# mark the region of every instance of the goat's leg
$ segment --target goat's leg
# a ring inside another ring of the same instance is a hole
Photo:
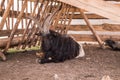
[[[45,52],[45,53],[44,57],[38,62],[42,64],[47,63],[53,62],[52,55],[53,55],[52,52]]]
[[[39,62],[40,64],[49,63],[53,62],[53,60],[45,59],[41,59]]]

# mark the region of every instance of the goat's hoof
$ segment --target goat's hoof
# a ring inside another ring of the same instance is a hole
[[[39,61],[40,64],[44,64],[45,62],[42,60]]]
[[[44,64],[45,62],[43,60],[39,59],[38,58],[36,62],[41,63],[39,64]]]

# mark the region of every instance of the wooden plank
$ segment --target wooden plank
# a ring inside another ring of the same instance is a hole
[[[83,34],[71,34],[69,35],[75,38],[75,40],[80,41],[92,41],[92,42],[96,41],[97,42],[94,36],[93,35]],[[120,41],[120,35],[99,35],[99,36],[103,42],[104,41],[107,39],[111,39],[116,41]]]
[[[120,31],[120,25],[110,24],[104,24],[100,25],[95,25],[93,26],[96,31],[115,31],[113,32],[117,31]],[[76,31],[89,31],[90,30],[87,25],[71,25],[69,28],[69,30]]]
[[[102,0],[57,0],[63,2],[67,4],[69,4],[76,7],[81,8],[94,13],[102,16],[108,18],[117,22],[120,22],[120,13],[119,15],[120,11],[120,7],[115,5]]]
[[[10,35],[12,31],[13,30],[1,30],[0,33],[0,37],[9,36],[10,36]],[[20,29],[16,30],[16,31],[14,35],[16,35],[23,34],[24,30],[25,29]]]
[[[94,14],[86,14],[87,18],[90,19],[107,19],[107,18]],[[74,14],[73,19],[83,19],[82,15],[80,14]],[[71,14],[68,15],[71,16]]]

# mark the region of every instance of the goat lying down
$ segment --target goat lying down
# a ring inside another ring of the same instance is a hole
[[[105,40],[105,45],[109,46],[111,48],[116,51],[120,51],[120,42],[118,42],[108,39],[109,40]]]
[[[53,62],[57,63],[58,62],[62,62],[66,60],[72,59],[78,56],[79,57],[83,57],[85,55],[83,49],[74,39],[67,35],[63,35],[59,33],[49,29],[50,25],[51,26],[53,15],[54,17],[56,12],[57,13],[61,8],[61,6],[59,7],[55,10],[54,11],[54,12],[49,15],[47,15],[43,22],[39,22],[39,20],[33,17],[28,16],[28,18],[32,20],[36,23],[39,28],[39,32],[37,33],[36,34],[36,35],[41,36],[42,39],[41,44],[42,42],[41,46],[41,50],[44,54],[44,56],[40,61],[40,63],[48,63]],[[80,53],[81,51],[82,49],[82,53]]]
[[[81,54],[81,47],[74,39],[67,35],[62,35],[54,31],[50,30],[50,33],[45,35],[39,34],[36,35],[41,36],[42,36],[42,40],[41,49],[44,54],[45,54],[44,56],[40,61],[40,63],[48,63],[53,62],[57,63],[58,62],[62,62],[66,60],[72,59],[76,57],[83,57],[85,55],[83,51]]]

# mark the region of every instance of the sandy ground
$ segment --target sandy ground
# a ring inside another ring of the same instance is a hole
[[[87,55],[83,58],[79,58],[71,60],[66,61],[62,63],[56,63],[40,64],[36,62],[37,58],[35,55],[35,52],[33,51],[22,53],[11,54],[7,55],[8,60],[5,62],[0,61],[0,80],[101,80],[101,78],[105,75],[109,75],[112,80],[120,80],[120,52],[118,51],[113,51],[109,49],[105,49],[105,50],[98,48],[100,47],[88,45],[84,47],[86,54]]]

